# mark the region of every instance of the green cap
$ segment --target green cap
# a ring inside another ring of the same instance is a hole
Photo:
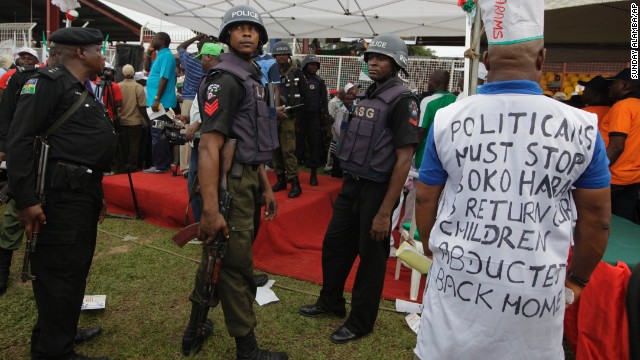
[[[218,56],[223,52],[223,48],[221,44],[215,43],[205,43],[202,47],[200,53],[194,58],[198,59],[203,55],[209,55]]]

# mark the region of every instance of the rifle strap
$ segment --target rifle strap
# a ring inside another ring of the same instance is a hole
[[[46,138],[58,129],[65,121],[69,119],[72,114],[80,107],[86,98],[88,94],[88,90],[86,88],[81,94],[77,101],[57,119],[55,123],[50,126],[43,135]]]
[[[192,200],[198,195],[199,181],[198,175],[196,175],[193,182],[192,186],[189,192],[189,194],[187,206],[185,216],[185,224],[188,225],[190,224],[189,214],[189,210],[191,205]]]

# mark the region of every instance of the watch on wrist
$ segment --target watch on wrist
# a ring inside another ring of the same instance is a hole
[[[573,304],[575,300],[575,295],[573,291],[569,288],[566,288],[565,286],[565,303],[569,305]]]
[[[583,279],[574,274],[571,270],[568,270],[567,273],[567,278],[572,282],[576,284],[582,288],[586,287],[587,283],[588,283],[589,279]]]
[[[155,101],[158,101],[159,99],[160,98],[156,95],[154,98]]]

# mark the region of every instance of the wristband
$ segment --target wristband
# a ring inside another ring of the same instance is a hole
[[[589,279],[586,279],[586,280],[579,277],[569,270],[567,272],[567,278],[574,283],[582,288],[586,287],[587,283],[588,283]]]

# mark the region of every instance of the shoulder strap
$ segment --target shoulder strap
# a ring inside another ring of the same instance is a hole
[[[89,90],[85,89],[80,96],[77,101],[58,118],[55,123],[48,128],[44,134],[45,139],[54,132],[79,108],[86,98]]]

